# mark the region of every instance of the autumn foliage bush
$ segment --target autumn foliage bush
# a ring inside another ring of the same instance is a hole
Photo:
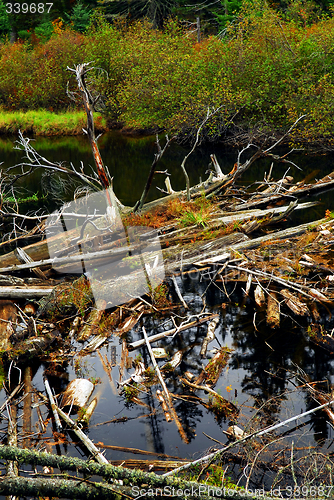
[[[33,48],[27,43],[5,43],[0,46],[0,103],[8,110],[48,108],[56,111],[68,107],[70,103],[66,91],[66,86],[69,79],[69,72],[65,69],[85,60],[85,40],[83,36],[70,30],[64,30],[61,34],[53,36],[47,43],[38,45]]]
[[[24,43],[0,45],[0,103],[7,109],[36,109],[42,107],[57,110],[66,108],[70,103],[66,91],[67,80],[71,80],[73,89],[76,81],[65,68],[86,61],[93,61],[98,70],[95,75],[95,85],[104,97],[105,111],[110,120],[129,127],[144,129],[162,129],[191,138],[209,109],[220,109],[204,128],[206,138],[215,140],[223,136],[238,135],[248,137],[253,134],[269,136],[272,132],[283,132],[302,114],[307,115],[295,131],[293,138],[296,143],[306,141],[332,144],[333,122],[332,106],[334,90],[332,59],[334,44],[334,19],[330,16],[321,19],[313,18],[306,22],[302,14],[288,17],[273,10],[263,0],[253,0],[251,4],[245,2],[237,21],[230,25],[223,39],[213,36],[205,38],[200,43],[173,19],[162,31],[154,30],[148,22],[138,22],[130,25],[118,24],[111,25],[97,18],[85,35],[62,29],[57,30],[48,42],[32,47]]]

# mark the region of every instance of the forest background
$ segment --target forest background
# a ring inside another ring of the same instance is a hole
[[[332,102],[334,93],[333,69],[334,59],[334,0],[298,0],[294,1],[232,0],[195,2],[191,0],[174,1],[144,0],[80,0],[75,3],[70,0],[55,0],[50,9],[40,2],[20,3],[20,13],[13,13],[14,2],[10,4],[0,0],[0,122],[4,113],[31,110],[41,110],[54,113],[74,113],[82,104],[69,100],[68,90],[75,89],[75,81],[67,88],[71,75],[66,69],[82,62],[93,61],[97,71],[91,74],[95,88],[101,95],[100,110],[110,126],[153,132],[164,130],[186,140],[191,139],[209,110],[218,110],[204,128],[204,136],[208,141],[227,140],[240,143],[250,140],[261,141],[287,130],[301,114],[306,116],[293,133],[292,142],[314,144],[330,150],[334,145]],[[23,5],[28,6],[28,13],[23,13]]]

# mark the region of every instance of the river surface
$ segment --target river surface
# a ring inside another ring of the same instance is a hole
[[[228,302],[225,292],[204,280],[193,280],[188,277],[177,279],[182,292],[193,313],[199,312],[203,306],[201,295],[207,288],[206,310],[220,314],[220,322],[216,332],[217,339],[209,345],[210,352],[220,345],[232,347],[232,355],[215,388],[221,395],[235,403],[240,409],[239,425],[244,427],[255,412],[254,408],[285,392],[283,397],[275,402],[268,411],[266,424],[285,419],[309,409],[311,404],[304,392],[297,390],[293,372],[298,364],[314,380],[327,380],[330,386],[334,381],[334,360],[323,350],[312,343],[301,326],[283,327],[276,333],[267,330],[263,314],[257,317],[257,332],[254,328],[253,317],[254,306],[249,299],[245,300],[241,290],[234,292],[232,302]],[[162,411],[150,416],[147,407],[126,403],[117,388],[121,350],[119,339],[110,338],[107,344],[100,349],[100,354],[113,365],[110,378],[97,353],[79,359],[73,358],[60,378],[49,379],[57,394],[75,377],[87,377],[100,380],[94,391],[98,404],[90,423],[88,435],[96,443],[129,447],[186,458],[198,458],[214,445],[203,432],[224,443],[227,439],[222,432],[229,426],[229,419],[217,420],[214,415],[200,405],[175,400],[175,408],[189,439],[189,444],[183,442],[174,423],[166,423]],[[99,144],[103,159],[114,179],[114,190],[124,204],[132,205],[139,199],[156,150],[155,137],[129,138],[114,132],[101,137]],[[52,161],[72,162],[77,169],[82,161],[87,170],[93,163],[90,148],[85,138],[77,137],[60,138],[37,138],[33,144],[39,153]],[[197,375],[201,371],[200,344],[206,331],[206,326],[188,330],[174,339],[166,339],[157,345],[166,348],[170,354],[191,345],[191,350],[175,373],[180,374],[188,370]],[[237,151],[223,149],[220,145],[208,145],[198,148],[186,163],[192,184],[206,177],[211,153],[215,153],[224,173],[230,172],[236,159]],[[294,440],[295,446],[313,446],[333,452],[333,430],[321,414],[313,414],[302,429],[288,434],[287,440]],[[297,181],[314,172],[317,179],[334,170],[334,156],[316,156],[299,153],[290,157],[303,171],[291,166],[289,172]],[[158,166],[159,171],[169,170],[173,189],[184,188],[184,180],[180,167],[183,158],[189,150],[173,143]],[[320,205],[307,211],[299,211],[291,218],[291,224],[306,222],[323,217],[326,209],[334,210],[333,191],[319,196]],[[0,138],[0,160],[3,168],[11,167],[21,162],[23,153],[12,148],[14,139]],[[131,341],[141,338],[141,328],[144,324],[149,335],[173,326],[160,319],[148,318],[133,329],[128,336]],[[247,171],[241,181],[245,185],[263,179],[264,172],[269,172],[270,160],[260,160]],[[36,171],[28,182],[25,178],[21,183],[22,192],[44,194],[41,185],[42,171]],[[48,449],[56,453],[86,456],[80,445],[50,443]],[[106,449],[105,454],[108,459],[121,460],[150,457]],[[35,367],[33,385],[43,392],[43,374],[45,366]],[[162,195],[154,186],[164,187],[164,175],[157,174],[149,199]],[[289,166],[285,164],[273,169],[273,177],[279,179]],[[49,198],[44,203],[47,209],[59,207],[61,201]],[[143,397],[143,401],[158,408],[158,404],[150,392]],[[181,392],[172,377],[167,379],[170,392]],[[138,349],[132,356],[139,354],[149,363],[146,349]],[[73,187],[63,198],[71,199]],[[122,418],[123,422],[112,423],[108,421]],[[52,441],[50,425],[46,435]],[[5,398],[2,390],[0,405]],[[284,430],[294,429],[292,424]],[[6,434],[6,424],[1,429]]]

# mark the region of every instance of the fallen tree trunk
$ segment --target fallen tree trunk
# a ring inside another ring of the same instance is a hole
[[[151,343],[155,342],[167,336],[173,335],[177,333],[193,327],[213,319],[219,315],[210,315],[192,322],[170,330],[148,337],[148,341]],[[139,340],[128,344],[128,350],[133,350],[145,345],[146,341],[144,340]]]
[[[103,499],[104,500],[116,500],[120,498],[120,492],[117,487],[108,485],[101,483],[90,482],[87,484],[81,479],[75,479],[71,480],[62,478],[58,479],[52,478],[37,478],[13,477],[11,478],[4,478],[0,480],[0,493],[6,495],[14,495],[20,497],[55,497],[72,499],[89,500]]]

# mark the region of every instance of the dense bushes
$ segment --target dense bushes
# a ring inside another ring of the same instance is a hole
[[[12,44],[7,43],[0,46],[0,102],[7,110],[28,109],[37,109],[42,107],[54,110],[65,109],[70,103],[65,90],[69,75],[65,68],[81,62],[85,59],[85,40],[83,35],[70,31],[63,31],[61,35],[52,37],[47,43],[37,45],[33,50],[29,44],[18,43]]]
[[[333,119],[331,108],[334,93],[332,63],[334,43],[334,19],[329,17],[307,25],[294,20],[284,20],[258,0],[258,8],[241,11],[239,21],[230,26],[225,38],[210,37],[197,44],[193,36],[181,30],[175,21],[170,22],[163,32],[152,29],[148,23],[142,22],[129,26],[112,26],[102,21],[96,22],[85,35],[66,30],[58,30],[46,44],[40,44],[32,48],[26,44],[3,44],[0,48],[0,101],[6,109],[35,109],[41,107],[57,110],[66,108],[70,103],[66,93],[66,81],[72,78],[65,68],[83,61],[94,61],[94,65],[105,71],[96,74],[95,84],[105,97],[106,111],[110,120],[121,122],[128,127],[143,128],[159,127],[170,131],[191,134],[205,116],[208,107],[221,108],[206,128],[207,137],[215,139],[224,134],[259,134],[285,130],[301,114],[308,115],[295,134],[296,140],[331,142],[333,133]]]

